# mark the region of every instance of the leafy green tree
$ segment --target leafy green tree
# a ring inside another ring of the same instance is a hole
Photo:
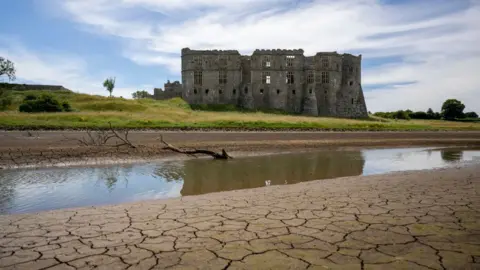
[[[410,118],[409,114],[405,111],[401,110],[397,111],[393,114],[393,116],[395,119],[400,119],[409,120]]]
[[[9,60],[2,57],[0,57],[0,77],[4,75],[6,75],[9,79],[9,81],[12,81],[16,79],[15,72],[16,74],[16,70],[14,66],[14,63]]]
[[[441,113],[443,118],[447,120],[455,120],[456,118],[460,118],[464,117],[463,109],[464,110],[465,109],[465,105],[463,103],[456,99],[448,99],[443,103],[442,107],[442,111]]]
[[[103,83],[103,85],[109,93],[110,95],[110,97],[112,97],[112,93],[115,86],[115,79],[117,78],[107,78]]]
[[[465,117],[468,118],[477,118],[479,117],[477,113],[475,112],[467,112],[466,114],[465,112]]]
[[[150,98],[152,95],[146,91],[144,90],[140,91],[137,91],[133,93],[132,92],[132,97],[135,99]]]

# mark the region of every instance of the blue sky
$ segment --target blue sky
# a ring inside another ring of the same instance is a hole
[[[59,84],[78,92],[107,95],[101,84],[107,76],[116,76],[118,84],[113,94],[130,98],[133,91],[144,89],[152,92],[154,87],[162,87],[165,80],[180,80],[180,50],[184,47],[195,49],[236,49],[248,55],[256,48],[303,48],[308,55],[320,51],[336,51],[363,55],[362,78],[368,109],[374,111],[410,108],[415,110],[438,109],[446,98],[458,98],[466,104],[468,110],[480,111],[480,77],[478,70],[480,57],[480,0],[474,0],[206,0],[7,0],[2,3],[3,14],[0,18],[0,55],[16,62],[18,82]]]

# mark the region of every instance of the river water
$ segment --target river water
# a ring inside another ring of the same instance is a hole
[[[168,198],[231,190],[261,187],[271,185],[284,185],[319,179],[325,179],[349,176],[368,175],[398,171],[428,169],[456,165],[466,162],[480,162],[480,148],[392,148],[385,149],[335,150],[243,157],[226,161],[206,159],[186,160],[151,163],[84,167],[11,170],[0,171],[0,214],[23,213],[65,208],[111,204],[149,199]]]

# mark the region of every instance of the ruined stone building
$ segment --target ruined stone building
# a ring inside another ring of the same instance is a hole
[[[160,100],[170,99],[176,97],[182,97],[183,91],[182,84],[178,81],[174,81],[172,84],[169,80],[168,82],[164,84],[164,89],[158,88],[154,88],[154,93],[152,97],[153,99]]]
[[[183,91],[182,96],[189,104],[234,104],[245,109],[277,109],[292,113],[298,113],[314,116],[326,116],[359,118],[368,116],[361,83],[361,55],[341,54],[334,52],[328,52],[318,53],[313,56],[304,56],[304,50],[255,50],[251,56],[245,56],[234,50],[192,50],[185,47],[182,51],[182,85],[177,87]]]

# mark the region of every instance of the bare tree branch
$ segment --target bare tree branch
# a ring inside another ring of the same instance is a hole
[[[221,153],[218,153],[213,151],[201,149],[187,150],[183,150],[176,147],[170,144],[163,140],[163,136],[161,134],[159,140],[166,146],[162,149],[168,150],[172,150],[171,151],[188,155],[196,157],[195,154],[203,154],[211,156],[215,159],[233,159],[232,155],[231,157],[223,148]]]

